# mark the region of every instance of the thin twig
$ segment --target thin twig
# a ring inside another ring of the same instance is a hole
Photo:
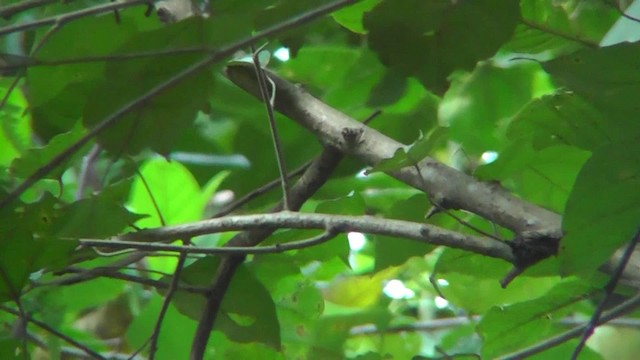
[[[151,0],[129,0],[126,1],[104,4],[67,13],[46,18],[0,28],[0,36],[15,32],[33,29],[38,27],[52,25],[62,25],[66,23],[80,18],[104,13],[119,9],[122,9],[142,4],[148,4]]]
[[[625,10],[621,9],[615,1],[609,0],[603,2],[607,5],[608,5],[613,8],[623,17],[635,22],[640,22],[640,19],[637,18],[627,14]]]
[[[85,353],[96,359],[106,360],[106,358],[99,353],[91,349],[85,345],[62,333],[47,324],[27,315],[24,319],[66,342],[67,343],[81,350]],[[0,310],[1,310],[16,316],[21,316],[20,312],[16,310],[10,308],[3,304],[0,304]]]
[[[50,281],[41,283],[36,283],[33,287],[56,286],[60,286],[71,285],[91,280],[100,277],[128,281],[126,282],[136,283],[147,286],[153,287],[157,289],[167,289],[170,284],[162,281],[123,273],[115,269],[108,267],[100,267],[87,270],[88,269],[67,270],[68,273],[75,274],[72,276],[64,277]],[[207,288],[189,285],[180,285],[178,290],[190,293],[202,294],[206,294],[206,289]],[[90,276],[84,277],[80,277],[75,275],[89,273]]]
[[[259,54],[260,50],[256,50],[254,46],[252,46],[252,57],[258,83],[263,102],[267,111],[267,115],[268,119],[274,148],[279,172],[283,195],[283,210],[286,211],[290,210],[288,190],[289,186],[285,158],[275,120],[275,118],[272,99],[276,96],[276,87],[272,85],[270,90],[267,82],[269,81],[259,60]]]
[[[503,259],[510,262],[515,260],[511,248],[506,242],[490,241],[484,238],[445,229],[429,224],[400,220],[379,218],[371,216],[354,216],[312,213],[282,212],[251,215],[231,216],[178,225],[148,229],[130,233],[108,240],[79,240],[81,245],[108,248],[136,248],[149,251],[182,251],[184,247],[156,243],[171,241],[186,237],[192,237],[228,231],[288,228],[303,229],[324,229],[330,226],[337,226],[344,231],[355,231],[365,233],[406,238],[437,245],[457,248],[492,257]],[[252,249],[253,243],[247,244],[228,243],[222,248],[207,248],[189,247],[186,251],[191,253],[226,254],[268,253],[282,251],[284,244],[277,248],[264,247]],[[299,246],[290,242],[288,246]]]
[[[136,173],[137,175],[140,179],[152,203],[154,209],[162,226],[166,226],[166,223],[159,206],[155,196],[154,195],[148,183],[143,175],[140,171],[139,168],[136,168]]]
[[[209,289],[210,293],[207,303],[201,316],[192,345],[190,359],[199,360],[204,356],[210,334],[217,318],[224,296],[238,267],[244,262],[245,256],[224,256],[218,268]],[[326,148],[322,153],[305,172],[291,189],[290,196],[292,210],[296,210],[326,182],[344,156],[334,148]],[[271,235],[276,229],[272,227],[261,227],[254,230],[242,232],[232,238],[226,245],[230,246],[255,246]],[[270,211],[279,213],[268,215],[273,216],[287,213],[281,212],[282,202]],[[329,226],[325,224],[322,228],[343,231],[342,227],[333,225]]]
[[[585,46],[593,48],[596,48],[600,45],[596,42],[593,42],[592,40],[580,38],[573,34],[564,33],[554,29],[546,27],[540,24],[525,19],[521,19],[521,22],[525,25],[533,29],[546,33],[574,42],[579,43]]]
[[[22,352],[25,359],[28,358],[27,340],[25,336],[27,329],[27,324],[28,316],[23,306],[21,299],[21,289],[16,289],[13,279],[9,276],[4,268],[0,266],[0,277],[6,285],[7,289],[9,293],[9,297],[14,301],[18,309],[17,314],[19,317],[19,326],[17,330],[20,333],[16,334],[19,338],[22,345]]]
[[[83,197],[90,178],[94,176],[95,167],[94,167],[96,160],[102,149],[99,144],[95,144],[91,149],[87,155],[83,157],[80,173],[79,172],[77,184],[78,182],[75,198],[77,201]]]
[[[617,285],[631,257],[636,246],[640,240],[640,227],[634,236],[627,246],[621,259],[620,260],[618,265],[604,289],[605,291],[605,295],[596,308],[584,332],[580,341],[573,352],[571,359],[575,360],[578,356],[586,344],[587,341],[594,332],[598,324],[604,310],[614,292]]]
[[[232,203],[226,205],[209,218],[218,218],[229,214],[247,203],[272,189],[281,183],[280,179],[276,179],[252,191],[241,198],[232,202]],[[310,160],[295,170],[292,171],[286,176],[290,179],[302,173],[312,164],[314,160]],[[382,113],[382,110],[376,110],[361,123],[368,124]]]
[[[250,192],[244,196],[239,199],[234,201],[231,203],[226,205],[209,218],[218,218],[229,214],[237,209],[281,184],[281,180],[278,178]],[[313,160],[304,164],[295,170],[290,172],[287,176],[290,179],[302,173],[309,167]]]
[[[589,324],[585,324],[553,337],[527,348],[498,358],[500,360],[514,360],[523,359],[539,353],[577,337],[581,336],[589,326]],[[622,315],[640,306],[640,294],[637,294],[624,302],[603,314],[598,321],[598,325],[601,325]]]
[[[149,359],[151,360],[155,359],[155,355],[158,348],[158,342],[163,320],[169,307],[172,298],[175,292],[178,288],[181,273],[184,267],[187,256],[186,252],[181,252],[170,284],[165,296],[160,312],[152,333],[150,342]],[[189,241],[185,241],[185,245],[191,242]]]
[[[258,247],[252,246],[210,247],[204,247],[173,245],[154,243],[146,243],[131,241],[107,240],[80,240],[80,244],[84,246],[90,246],[114,249],[134,249],[140,251],[163,251],[190,254],[227,255],[269,254],[278,253],[306,248],[316,246],[330,239],[324,236],[320,236],[307,239],[269,246]],[[330,226],[332,222],[325,222]],[[313,228],[324,228],[319,226]]]
[[[475,226],[454,214],[450,211],[444,211],[447,215],[451,217],[459,223],[464,226],[488,238],[493,239],[499,241],[505,241],[492,234],[490,234]]]
[[[189,76],[203,70],[239,50],[257,41],[303,24],[307,23],[341,8],[356,2],[358,0],[338,0],[296,17],[291,18],[268,28],[254,35],[222,48],[208,57],[192,65],[158,85],[105,118],[80,139],[56,156],[46,164],[39,168],[15,189],[0,201],[0,210],[16,199],[36,182],[65,161],[93,138],[128,113],[151,98],[173,87]]]

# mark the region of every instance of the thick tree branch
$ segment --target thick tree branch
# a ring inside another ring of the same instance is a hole
[[[471,212],[513,231],[519,236],[512,242],[517,259],[513,274],[519,274],[528,266],[545,257],[555,254],[557,243],[562,236],[560,215],[516,197],[497,184],[479,181],[472,177],[427,157],[415,166],[410,166],[388,173],[392,176],[427,193],[436,205],[445,208],[463,209]],[[298,123],[318,137],[321,142],[337,148],[346,153],[356,157],[368,165],[377,165],[381,160],[393,157],[396,150],[404,145],[351,118],[310,95],[301,87],[291,83],[271,72],[267,72],[277,88],[277,96],[275,100],[275,109]],[[250,64],[234,63],[226,68],[227,76],[236,84],[255,96],[259,96],[258,83]],[[640,253],[636,252],[630,263],[636,265],[627,267],[622,277],[625,284],[640,284]],[[618,263],[615,258],[604,266],[605,270],[614,269]],[[346,141],[345,133],[358,133],[356,141]]]
[[[518,233],[529,231],[545,231],[560,237],[560,216],[552,212],[524,201],[512,195],[498,185],[478,181],[471,177],[430,158],[426,158],[418,164],[423,180],[412,165],[390,174],[408,184],[429,194],[432,200],[444,208],[465,209]],[[294,85],[269,71],[268,75],[274,82],[277,89],[275,103],[275,109],[297,122],[312,132],[325,144],[330,145],[358,158],[370,165],[374,165],[385,159],[392,158],[396,150],[404,145],[351,118],[310,95],[302,87]],[[227,67],[227,75],[235,83],[255,96],[259,96],[258,84],[251,65],[235,63]],[[350,129],[363,129],[357,141],[350,143],[344,139],[344,131]]]

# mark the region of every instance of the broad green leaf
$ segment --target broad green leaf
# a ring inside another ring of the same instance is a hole
[[[49,143],[42,147],[34,148],[27,150],[24,155],[14,160],[11,165],[11,173],[15,176],[21,178],[26,178],[32,174],[79,140],[84,134],[83,129],[79,126],[75,126],[72,131],[55,136]],[[58,179],[66,169],[63,167],[59,166],[47,174],[44,178],[54,179]],[[72,159],[68,159],[62,163],[67,164]]]
[[[53,233],[52,225],[56,220],[54,208],[56,201],[49,195],[45,195],[39,202],[27,205],[18,213],[4,212],[0,220],[0,271],[2,275],[0,282],[0,301],[15,300],[21,295],[24,286],[28,284],[31,274],[38,271],[46,270],[51,271],[66,265],[70,258],[70,254],[77,246],[77,241],[57,239]]]
[[[520,1],[521,15],[524,23],[518,26],[513,38],[505,46],[506,50],[516,53],[522,53],[546,56],[552,56],[563,53],[568,53],[582,47],[587,46],[597,45],[605,34],[619,17],[619,13],[612,5],[599,1],[577,1],[573,0],[558,2],[530,0]]]
[[[375,243],[375,268],[377,272],[388,267],[402,264],[412,257],[425,255],[434,249],[433,245],[423,243],[411,240],[376,235],[371,237]],[[410,221],[425,222],[424,217],[427,212],[430,204],[424,195],[415,195],[408,199],[395,203],[394,205],[386,216],[390,218],[401,219]]]
[[[259,13],[255,20],[256,28],[262,30],[283,22],[292,18],[304,15],[330,3],[330,0],[283,0],[276,2],[275,6],[268,6]],[[295,29],[288,30],[278,34],[277,38],[284,46],[288,47],[294,57],[295,57],[298,51],[304,44],[310,27],[317,28],[322,26],[323,20],[318,20],[310,24],[307,23]],[[334,24],[334,21],[326,21],[327,24]]]
[[[395,0],[383,1],[364,16],[364,24],[369,33],[369,45],[380,57],[383,63],[391,67],[395,67],[407,75],[416,76],[428,88],[437,93],[443,93],[448,86],[447,78],[454,70],[471,70],[478,61],[492,56],[505,41],[509,39],[518,21],[519,11],[517,3],[491,0],[455,3],[444,1]],[[473,41],[469,40],[473,33]]]
[[[92,128],[127,106],[133,101],[141,101],[120,118],[111,126],[98,135],[98,142],[113,154],[127,153],[134,154],[148,147],[155,151],[167,155],[171,150],[183,129],[191,126],[198,111],[203,108],[210,94],[213,82],[209,67],[205,67],[187,77],[179,74],[205,58],[202,54],[187,54],[185,55],[135,59],[124,63],[109,63],[104,72],[104,79],[92,92],[84,109],[83,122],[86,127]],[[126,43],[116,52],[123,53],[169,50],[197,46],[211,46],[211,40],[205,36],[215,30],[208,23],[199,18],[192,18],[168,27],[141,34]],[[153,96],[148,95],[151,90],[169,81],[174,81],[165,90]]]
[[[489,62],[479,64],[470,75],[461,77],[454,81],[441,102],[439,112],[439,120],[441,125],[450,127],[450,139],[460,142],[467,154],[481,154],[485,151],[500,151],[505,145],[504,133],[506,120],[515,114],[532,98],[533,85],[537,73],[541,72],[538,65],[533,63],[521,63],[515,66],[505,67]]]
[[[543,64],[544,69],[551,74],[553,78],[573,91],[592,104],[597,109],[601,111],[605,119],[605,128],[612,128],[616,134],[621,134],[625,140],[640,135],[640,127],[634,119],[640,107],[634,94],[640,91],[640,72],[635,61],[640,55],[640,43],[624,43],[610,47],[595,49],[585,49]],[[606,130],[607,134],[613,130]],[[614,141],[619,139],[610,139]]]
[[[156,355],[156,359],[163,360],[177,359],[184,358],[189,352],[193,337],[196,331],[197,323],[181,314],[176,310],[174,306],[169,306],[161,327],[158,342],[159,346]],[[152,334],[162,305],[163,299],[158,296],[154,296],[140,313],[135,316],[133,322],[128,328],[126,337],[133,348],[140,348],[145,345]]]
[[[27,71],[28,95],[35,128],[38,134],[48,139],[54,135],[71,130],[73,126],[81,117],[84,103],[89,99],[91,91],[103,78],[104,62],[96,61],[90,61],[56,66],[45,66],[29,67]],[[100,17],[86,17],[70,22],[51,34],[36,55],[36,61],[60,61],[79,58],[107,56],[138,31],[136,24],[126,15],[120,25],[110,15]]]
[[[590,272],[595,270],[607,260],[614,250],[630,240],[638,229],[640,216],[640,195],[637,190],[640,186],[640,145],[634,141],[629,143],[620,143],[603,146],[593,153],[580,172],[567,203],[563,220],[564,236],[560,243],[559,256],[562,273],[567,274]]]
[[[421,134],[419,138],[414,143],[407,147],[397,149],[393,157],[389,159],[385,159],[369,170],[367,170],[367,174],[380,171],[385,172],[398,170],[404,167],[410,166],[414,166],[424,158],[432,154],[433,149],[437,146],[441,144],[448,134],[448,128],[439,127],[432,130],[429,134],[425,136]]]
[[[3,120],[0,123],[0,166],[6,166],[21,153],[28,148],[31,141],[31,129],[29,125],[30,117],[24,113],[28,105],[24,96],[21,91],[14,90],[11,94],[2,108],[0,108],[0,116]],[[0,81],[0,93],[5,93],[10,85],[7,81]]]
[[[576,94],[565,91],[560,92],[533,100],[514,116],[508,128],[507,135],[510,139],[520,142],[530,139],[535,149],[540,149],[558,144],[574,146],[587,150],[594,150],[603,144],[621,139],[627,136],[624,128],[609,120],[605,114]]]
[[[24,342],[11,338],[11,337],[8,331],[4,330],[5,331],[0,332],[0,355],[3,359],[12,360],[24,359],[24,352],[23,350]]]
[[[353,312],[346,312],[323,316],[316,324],[313,335],[314,339],[314,343],[307,358],[316,360],[325,359],[344,359],[343,345],[352,327],[363,324],[374,324],[383,329],[388,323],[390,319],[390,314],[387,308],[383,306],[377,306],[365,310]]]
[[[360,1],[355,4],[335,12],[332,16],[336,22],[355,33],[364,34],[367,32],[363,25],[363,15],[377,5],[382,0],[366,0],[364,1]]]
[[[398,268],[390,267],[371,275],[350,276],[336,279],[324,289],[323,293],[326,300],[339,305],[349,307],[367,308],[375,305],[381,296],[385,281],[389,280],[398,272]]]
[[[133,183],[128,205],[134,212],[149,215],[135,224],[139,227],[154,227],[162,225],[161,217],[166,225],[177,224],[198,220],[201,218],[207,200],[203,195],[198,184],[189,171],[181,164],[177,162],[170,162],[158,158],[146,161],[140,168],[140,174]]]
[[[64,207],[56,211],[56,218],[53,224],[54,229],[56,235],[61,237],[97,239],[110,237],[119,234],[127,227],[132,225],[139,219],[145,217],[130,212],[123,206],[101,195],[95,195],[88,198],[79,200]]]
[[[575,279],[568,279],[559,283],[542,296],[537,298],[506,306],[494,306],[484,315],[477,328],[483,339],[483,345],[482,352],[483,358],[492,358],[538,342],[551,334],[553,330],[553,324],[574,309],[578,303],[584,300],[584,296],[592,289],[583,282]]]
[[[460,273],[453,265],[450,269],[454,272],[440,272],[436,274],[437,279],[447,280],[448,285],[440,287],[441,292],[452,305],[466,309],[469,314],[481,314],[493,306],[524,301],[545,294],[548,290],[559,282],[559,278],[555,276],[545,277],[536,277],[522,276],[514,281],[505,289],[500,286],[499,279],[490,277],[478,276],[478,272],[489,271],[491,275],[496,275],[499,269],[496,267],[492,268],[491,261],[484,263],[480,260],[476,262],[478,266],[476,273],[466,274],[461,271],[468,271],[463,266]]]
[[[245,343],[258,342],[265,344],[275,349],[280,349],[281,344],[280,333],[280,324],[276,315],[276,309],[273,299],[262,283],[243,265],[237,269],[224,297],[214,328],[233,341]],[[208,257],[199,260],[188,266],[183,270],[181,278],[187,284],[206,287],[210,286],[211,282],[220,263],[219,258]],[[206,299],[201,295],[184,292],[178,292],[174,298],[173,303],[181,313],[195,320],[199,320]]]
[[[439,257],[433,271],[433,277],[445,276],[449,273],[457,273],[477,276],[479,278],[491,279],[497,281],[501,279],[506,275],[510,268],[510,264],[500,260],[483,256],[452,248],[445,248]],[[488,239],[486,241],[494,241]]]
[[[579,171],[589,156],[589,152],[573,147],[560,145],[547,147],[539,151],[533,149],[528,141],[516,140],[503,150],[495,162],[479,167],[474,174],[483,180],[497,180],[506,187],[532,202],[546,207],[558,212],[563,210]]]

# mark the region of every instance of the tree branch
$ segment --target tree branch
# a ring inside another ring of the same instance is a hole
[[[499,360],[510,360],[523,359],[558,345],[583,334],[589,325],[588,323],[566,332],[545,340],[528,348],[500,357]],[[602,316],[598,321],[598,326],[627,313],[640,306],[640,294],[632,297],[621,304],[606,312]]]
[[[276,253],[310,246],[307,242],[284,243],[276,246],[255,248],[253,242],[232,242],[221,248],[203,248],[156,244],[158,242],[166,242],[185,237],[192,237],[225,231],[271,229],[285,228],[306,229],[337,229],[341,232],[358,232],[411,239],[436,245],[441,245],[465,250],[480,254],[513,262],[514,258],[510,247],[507,243],[448,230],[432,225],[401,220],[384,219],[371,216],[352,216],[289,212],[280,212],[254,215],[234,216],[205,220],[188,224],[148,229],[123,235],[112,240],[80,240],[81,245],[120,249],[133,248],[145,251],[186,251],[190,253],[213,254],[243,254]]]
[[[223,299],[237,268],[244,262],[245,256],[227,256],[222,259],[210,288],[210,292],[192,344],[190,359],[199,360],[203,357],[208,341],[209,336],[213,327]],[[314,161],[291,189],[289,193],[289,205],[291,210],[296,210],[323,185],[333,172],[342,158],[342,154],[333,148],[326,148],[319,157]],[[272,234],[276,228],[272,227],[260,227],[236,235],[225,245],[230,246],[255,246]],[[282,211],[282,203],[273,208],[272,212]],[[341,230],[334,226],[328,226],[324,228],[328,231]],[[267,215],[269,218],[286,213],[282,213]],[[223,221],[225,219],[214,219]]]
[[[436,205],[442,208],[464,209],[511,230],[518,235],[515,241],[509,243],[513,245],[517,260],[514,272],[519,273],[540,259],[554,254],[557,249],[557,242],[562,238],[561,219],[560,215],[530,203],[511,194],[499,185],[487,182],[483,182],[443,164],[427,156],[415,166],[410,166],[388,173],[393,177],[425,192]],[[301,87],[293,84],[273,73],[267,71],[269,77],[275,83],[277,95],[274,108],[298,123],[314,134],[324,144],[333,146],[347,154],[351,155],[372,166],[385,159],[392,158],[396,150],[404,145],[351,118],[310,95]],[[226,74],[235,84],[257,97],[260,95],[257,80],[250,64],[235,63],[226,67]],[[631,260],[632,265],[626,268],[622,278],[628,283],[640,285],[640,253],[636,252]],[[355,130],[359,133],[357,141],[346,141],[344,134]],[[602,268],[606,270],[615,269],[618,263],[614,257]]]
[[[526,202],[494,184],[479,181],[431,158],[426,158],[418,164],[423,180],[412,165],[389,174],[394,177],[427,193],[441,207],[467,210],[518,233],[534,230],[540,231],[545,230],[560,237],[560,216],[550,211]],[[273,80],[277,89],[275,109],[297,122],[318,137],[322,143],[332,146],[347,154],[353,155],[369,165],[376,165],[381,161],[392,157],[397,149],[404,145],[351,118],[310,95],[303,89],[283,79],[272,72],[267,71],[269,78]],[[235,63],[227,67],[226,72],[231,81],[255,96],[260,96],[257,80],[250,64]],[[344,130],[362,129],[358,141],[350,143],[344,139]]]

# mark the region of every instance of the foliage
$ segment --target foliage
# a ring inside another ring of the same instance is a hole
[[[640,24],[622,15],[627,3],[601,0],[522,1],[362,0],[321,17],[302,21],[253,42],[272,54],[267,68],[359,122],[382,109],[368,126],[406,145],[378,164],[366,164],[347,154],[328,181],[301,206],[302,213],[362,216],[426,223],[489,242],[514,240],[520,229],[498,224],[464,209],[439,209],[444,203],[389,175],[401,169],[412,169],[427,156],[484,182],[494,183],[527,203],[561,214],[563,235],[556,255],[539,262],[503,289],[499,282],[513,265],[503,259],[386,234],[345,233],[317,246],[281,253],[249,255],[227,284],[204,358],[317,359],[427,359],[443,357],[495,358],[524,349],[565,331],[567,316],[589,319],[608,276],[599,270],[615,251],[634,237],[640,217],[640,158],[637,96],[640,92],[640,44],[633,37]],[[43,26],[16,26],[105,4],[98,0],[47,1],[9,16],[2,12],[22,2],[10,0],[0,7],[0,96],[0,319],[0,359],[87,355],[120,358],[142,349],[139,356],[166,359],[187,358],[222,255],[189,255],[182,270],[175,252],[117,251],[108,246],[80,246],[84,240],[107,240],[142,229],[192,223],[212,216],[230,202],[280,177],[264,105],[225,77],[224,66],[252,54],[249,45],[233,48],[240,42],[330,3],[310,0],[250,1],[213,0],[210,17],[195,16],[167,25],[146,14],[146,4]],[[284,115],[276,114],[277,129],[287,168],[295,169],[321,153],[324,144]],[[612,349],[600,335],[582,353],[581,358],[622,358],[634,353],[634,343]],[[318,236],[318,229],[281,227],[261,244],[275,247]],[[223,247],[237,231],[213,231],[201,236],[172,238],[173,243],[208,248]],[[276,186],[235,210],[235,214],[264,214],[282,198],[281,188]],[[579,341],[574,339],[536,355],[548,359],[568,359]],[[156,324],[167,299],[171,301],[159,328]],[[159,342],[155,353],[147,346],[152,336]],[[15,192],[27,180],[25,191]]]

